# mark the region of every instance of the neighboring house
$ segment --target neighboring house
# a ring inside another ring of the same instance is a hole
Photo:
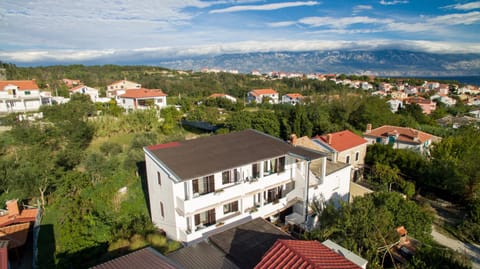
[[[442,103],[446,105],[448,107],[452,106],[456,104],[456,99],[450,97],[443,94],[436,94],[430,97],[431,100],[437,100]]]
[[[89,96],[92,102],[97,102],[97,101],[99,98],[99,90],[85,85],[79,85],[69,90],[70,94],[70,96],[75,93],[77,93]]]
[[[368,124],[364,137],[368,142],[370,144],[376,144],[376,143],[392,145],[394,149],[408,149],[420,152],[424,152],[428,153],[429,147],[435,142],[439,141],[441,139],[435,136],[412,128],[395,126],[385,125],[372,130],[371,124]]]
[[[393,113],[399,112],[397,111],[403,107],[403,102],[400,100],[396,99],[392,99],[386,102],[390,105],[390,111]]]
[[[427,115],[436,110],[436,104],[434,101],[420,97],[411,97],[404,100],[405,104],[415,104],[419,105],[422,109],[423,113]]]
[[[62,78],[63,83],[68,87],[71,88],[73,87],[81,84],[80,80],[76,80],[68,79],[64,78],[63,80]]]
[[[465,126],[473,124],[479,122],[479,120],[478,119],[473,117],[465,116],[458,117],[450,115],[448,115],[444,117],[435,121],[443,127],[451,127],[455,129],[457,129],[463,126]]]
[[[279,93],[274,90],[270,88],[271,89],[255,89],[249,92],[247,98],[249,103],[255,102],[259,104],[263,103],[265,98],[269,100],[267,101],[274,104],[278,104],[279,100]]]
[[[151,214],[153,223],[172,239],[188,243],[205,237],[223,225],[228,225],[247,218],[274,217],[287,210],[300,217],[300,224],[305,222],[309,201],[320,198],[324,199],[337,198],[348,200],[350,166],[339,164],[335,167],[326,167],[326,154],[300,147],[295,147],[279,139],[254,130],[246,130],[238,132],[144,147]]]
[[[475,111],[470,111],[469,114],[470,114],[474,117],[478,119],[480,119],[480,110],[473,110]]]
[[[288,93],[290,94],[283,95],[282,98],[282,103],[285,104],[290,104],[295,105],[301,103],[304,98],[304,96],[298,93]]]
[[[236,101],[238,100],[234,97],[230,95],[222,93],[215,93],[211,95],[207,98],[224,98],[234,103],[238,102]]]
[[[43,99],[50,99],[47,97],[43,98],[38,86],[35,80],[4,80],[0,82],[0,113],[26,112],[30,111],[34,111],[38,110],[43,103],[49,103],[48,100]]]
[[[124,93],[116,97],[117,104],[127,110],[147,109],[154,106],[159,109],[166,108],[167,104],[166,94],[160,89],[147,89],[142,88],[138,89],[127,89]]]
[[[122,80],[114,82],[111,84],[107,85],[106,93],[107,97],[112,98],[124,93],[125,89],[137,89],[141,88],[141,84],[140,84],[126,80]],[[119,91],[118,93],[116,92]]]
[[[392,91],[390,94],[392,99],[398,99],[402,100],[408,97],[408,94],[406,92],[402,91]]]
[[[357,269],[366,268],[366,262],[365,267],[361,267],[325,245],[315,240],[310,241],[304,240],[294,240],[278,239],[275,243],[264,255],[259,263],[253,268],[258,269],[283,268],[317,268],[340,269]]]
[[[141,249],[106,262],[95,266],[91,267],[91,269],[129,269],[133,268],[138,269],[181,269],[183,268],[163,255],[152,247],[147,247],[142,249]]]

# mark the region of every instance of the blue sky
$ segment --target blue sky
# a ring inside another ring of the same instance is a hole
[[[107,62],[121,59],[141,62],[146,59],[257,51],[290,51],[341,49],[371,49],[394,48],[443,53],[480,53],[480,1],[442,0],[387,0],[353,1],[344,0],[302,1],[213,0],[76,0],[71,1],[45,0],[0,0],[0,60],[24,65],[44,63],[72,63]]]

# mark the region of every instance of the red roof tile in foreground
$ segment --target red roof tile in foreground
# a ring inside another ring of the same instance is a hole
[[[163,91],[159,89],[150,89],[141,88],[137,89],[127,89],[124,94],[123,94],[119,97],[128,98],[145,98],[158,97],[167,96],[167,94],[163,93]]]
[[[359,146],[368,142],[368,141],[352,132],[348,130],[338,132],[314,137],[314,139],[318,139],[327,144],[334,149],[339,152],[355,147]],[[330,139],[330,144],[329,142]]]
[[[255,89],[251,91],[251,93],[252,95],[257,96],[268,94],[279,94],[276,91],[270,88],[268,89]]]
[[[0,90],[3,90],[5,86],[9,85],[13,85],[18,87],[19,90],[38,90],[39,88],[35,80],[0,80]]]
[[[279,239],[275,243],[263,257],[261,261],[254,267],[257,269],[289,268],[322,269],[357,269],[362,268],[355,264],[329,248],[317,241],[293,240],[283,240]]]
[[[403,142],[419,144],[423,143],[429,140],[436,140],[437,137],[432,135],[412,128],[395,126],[385,125],[372,130],[368,133],[363,134],[366,137],[374,137],[385,138],[391,135],[398,135],[397,140]]]

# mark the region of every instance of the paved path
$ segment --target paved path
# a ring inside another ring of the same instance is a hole
[[[480,269],[480,246],[474,244],[464,243],[456,239],[446,236],[442,234],[437,231],[435,225],[433,225],[432,230],[432,235],[435,241],[442,245],[465,254],[469,257],[472,262],[472,268],[476,269]]]

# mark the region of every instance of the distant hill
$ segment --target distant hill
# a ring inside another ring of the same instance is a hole
[[[336,51],[275,52],[266,52],[218,55],[219,56],[201,56],[193,58],[162,60],[157,65],[173,69],[188,70],[199,70],[204,67],[232,70],[237,70],[242,73],[248,73],[255,70],[265,73],[271,71],[276,71],[310,73],[372,74],[382,76],[468,76],[480,74],[480,54],[442,54],[397,50],[359,51]]]

